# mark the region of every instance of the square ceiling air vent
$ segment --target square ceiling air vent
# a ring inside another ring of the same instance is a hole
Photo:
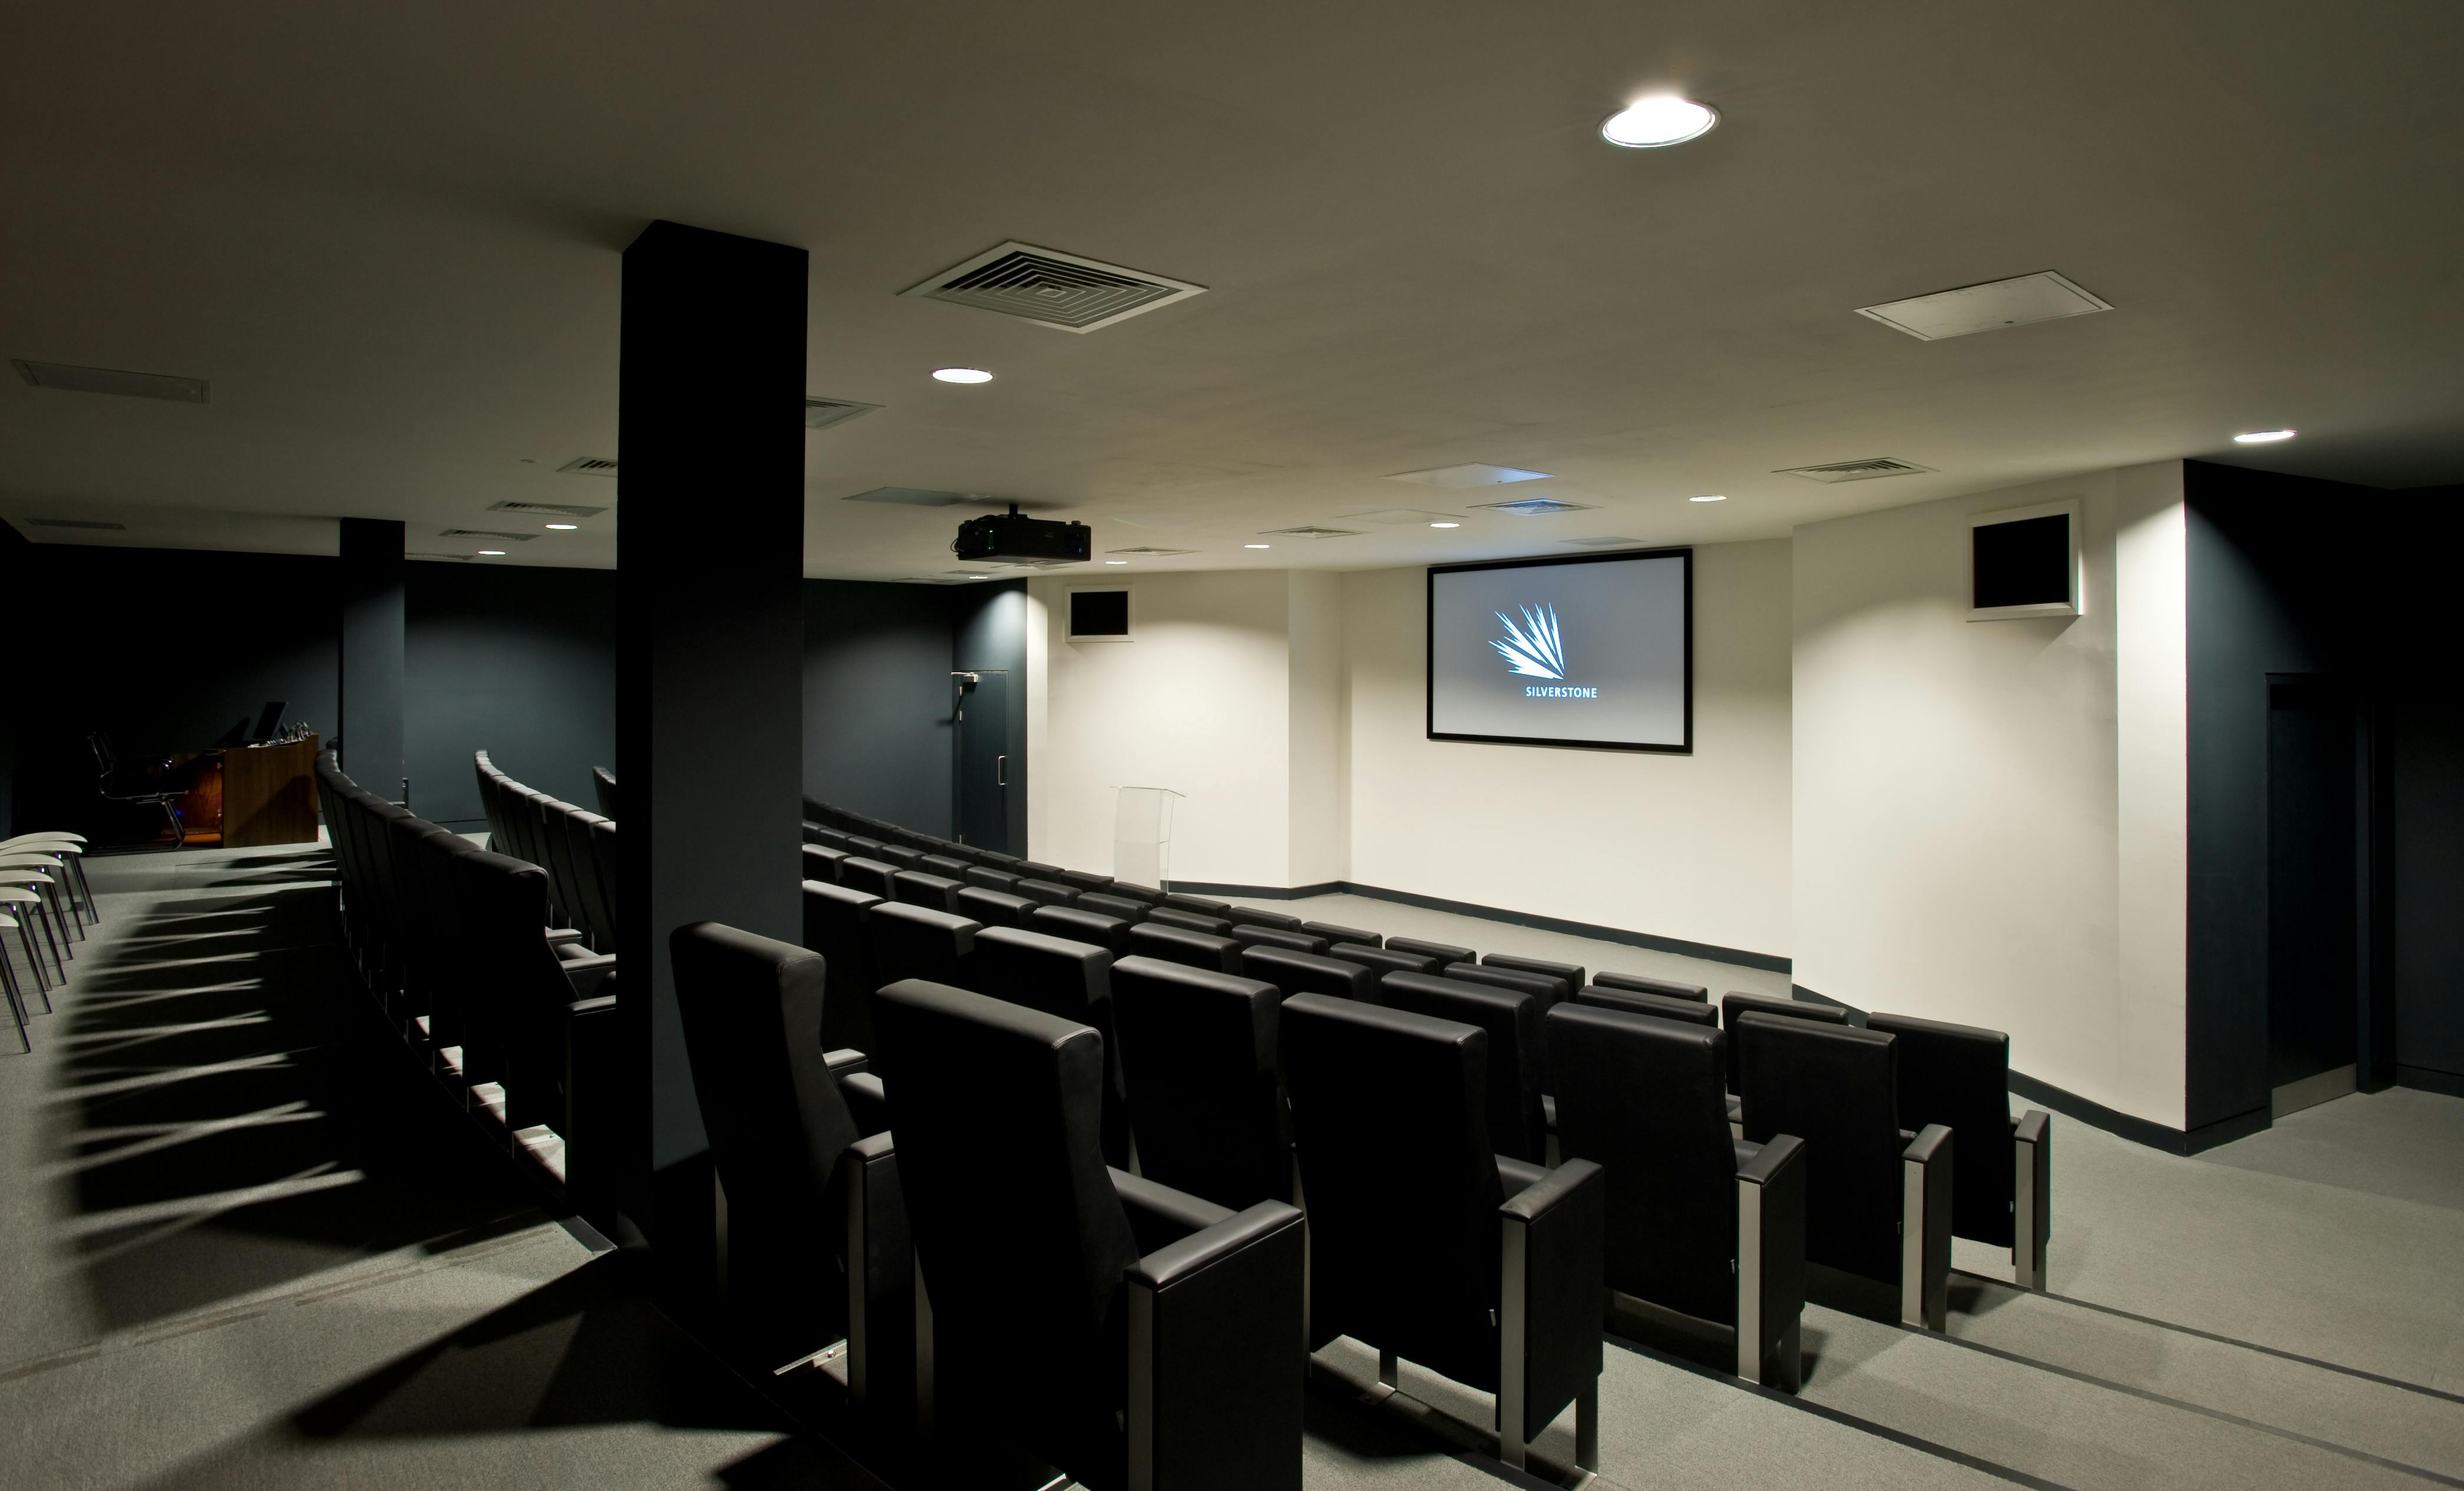
[[[1473,504],[1478,509],[1502,512],[1518,516],[1540,516],[1574,511],[1594,510],[1593,505],[1545,498],[1534,498],[1490,503]]]
[[[1912,474],[1930,473],[1935,469],[1890,457],[1874,457],[1782,470],[1772,474],[1790,475],[1819,482],[1832,484]]]
[[[1005,314],[1059,329],[1083,334],[1204,292],[1206,287],[1012,240],[1000,245],[901,292],[904,297],[935,300]]]
[[[1196,551],[1192,549],[1146,545],[1117,548],[1106,552],[1116,555],[1140,555],[1154,557],[1182,555]]]
[[[613,458],[590,457],[577,457],[557,468],[560,473],[574,474],[584,474],[614,478],[618,473],[618,461]]]
[[[930,507],[941,507],[968,501],[987,501],[991,500],[956,492],[891,486],[884,486],[850,495],[841,500],[848,501],[886,503]]]
[[[42,518],[30,518],[23,521],[28,526],[50,529],[94,531],[125,531],[125,523],[110,521]]]
[[[1269,530],[1261,530],[1259,536],[1284,536],[1315,540],[1338,537],[1357,536],[1364,530],[1348,530],[1310,525],[1305,525]]]
[[[804,427],[809,430],[825,429],[853,419],[881,407],[877,405],[809,396],[804,399]]]
[[[1533,470],[1479,463],[1468,463],[1455,466],[1390,475],[1382,479],[1413,482],[1444,488],[1465,488],[1551,478],[1553,474]]]
[[[503,540],[520,542],[529,542],[537,538],[538,534],[495,531],[492,530],[473,530],[463,528],[451,528],[439,531],[438,537]]]
[[[2113,306],[2059,274],[2051,271],[1958,288],[1857,309],[1856,313],[1921,340],[1933,341],[2109,310]]]
[[[554,515],[580,519],[597,517],[610,510],[607,506],[524,501],[499,501],[488,505],[490,511]]]
[[[39,389],[148,398],[160,400],[202,404],[209,402],[209,382],[205,379],[17,360],[11,362],[26,383]]]

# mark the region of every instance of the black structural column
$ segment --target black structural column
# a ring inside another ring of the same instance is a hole
[[[405,791],[405,524],[401,522],[346,518],[340,520],[341,646],[336,733],[341,740],[341,768],[363,789],[391,801]]]
[[[792,943],[801,933],[800,904],[803,398],[808,256],[802,249],[658,220],[624,251],[618,452],[620,461],[618,766],[625,809],[620,834],[620,1016],[639,1109],[622,1210],[683,1280],[707,1280],[713,1246],[713,1184],[669,967],[669,934],[679,925],[709,919]]]

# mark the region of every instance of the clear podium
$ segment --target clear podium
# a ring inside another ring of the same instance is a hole
[[[1174,790],[1156,787],[1121,786],[1116,789],[1115,865],[1113,873],[1115,879],[1163,888],[1168,871],[1174,800],[1186,795]]]

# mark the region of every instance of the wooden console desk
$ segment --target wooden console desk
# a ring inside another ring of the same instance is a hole
[[[314,764],[320,748],[318,737],[312,735],[300,741],[276,745],[227,748],[222,753],[222,846],[253,847],[316,841],[319,832],[318,806],[313,778]]]

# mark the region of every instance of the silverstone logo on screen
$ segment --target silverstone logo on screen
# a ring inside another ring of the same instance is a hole
[[[1490,642],[1514,675],[1554,680],[1552,685],[1526,685],[1525,698],[1598,699],[1596,686],[1565,684],[1566,665],[1562,632],[1553,606],[1544,604],[1536,610],[1522,606],[1522,625],[1501,612],[1493,612],[1505,630],[1505,636]]]

